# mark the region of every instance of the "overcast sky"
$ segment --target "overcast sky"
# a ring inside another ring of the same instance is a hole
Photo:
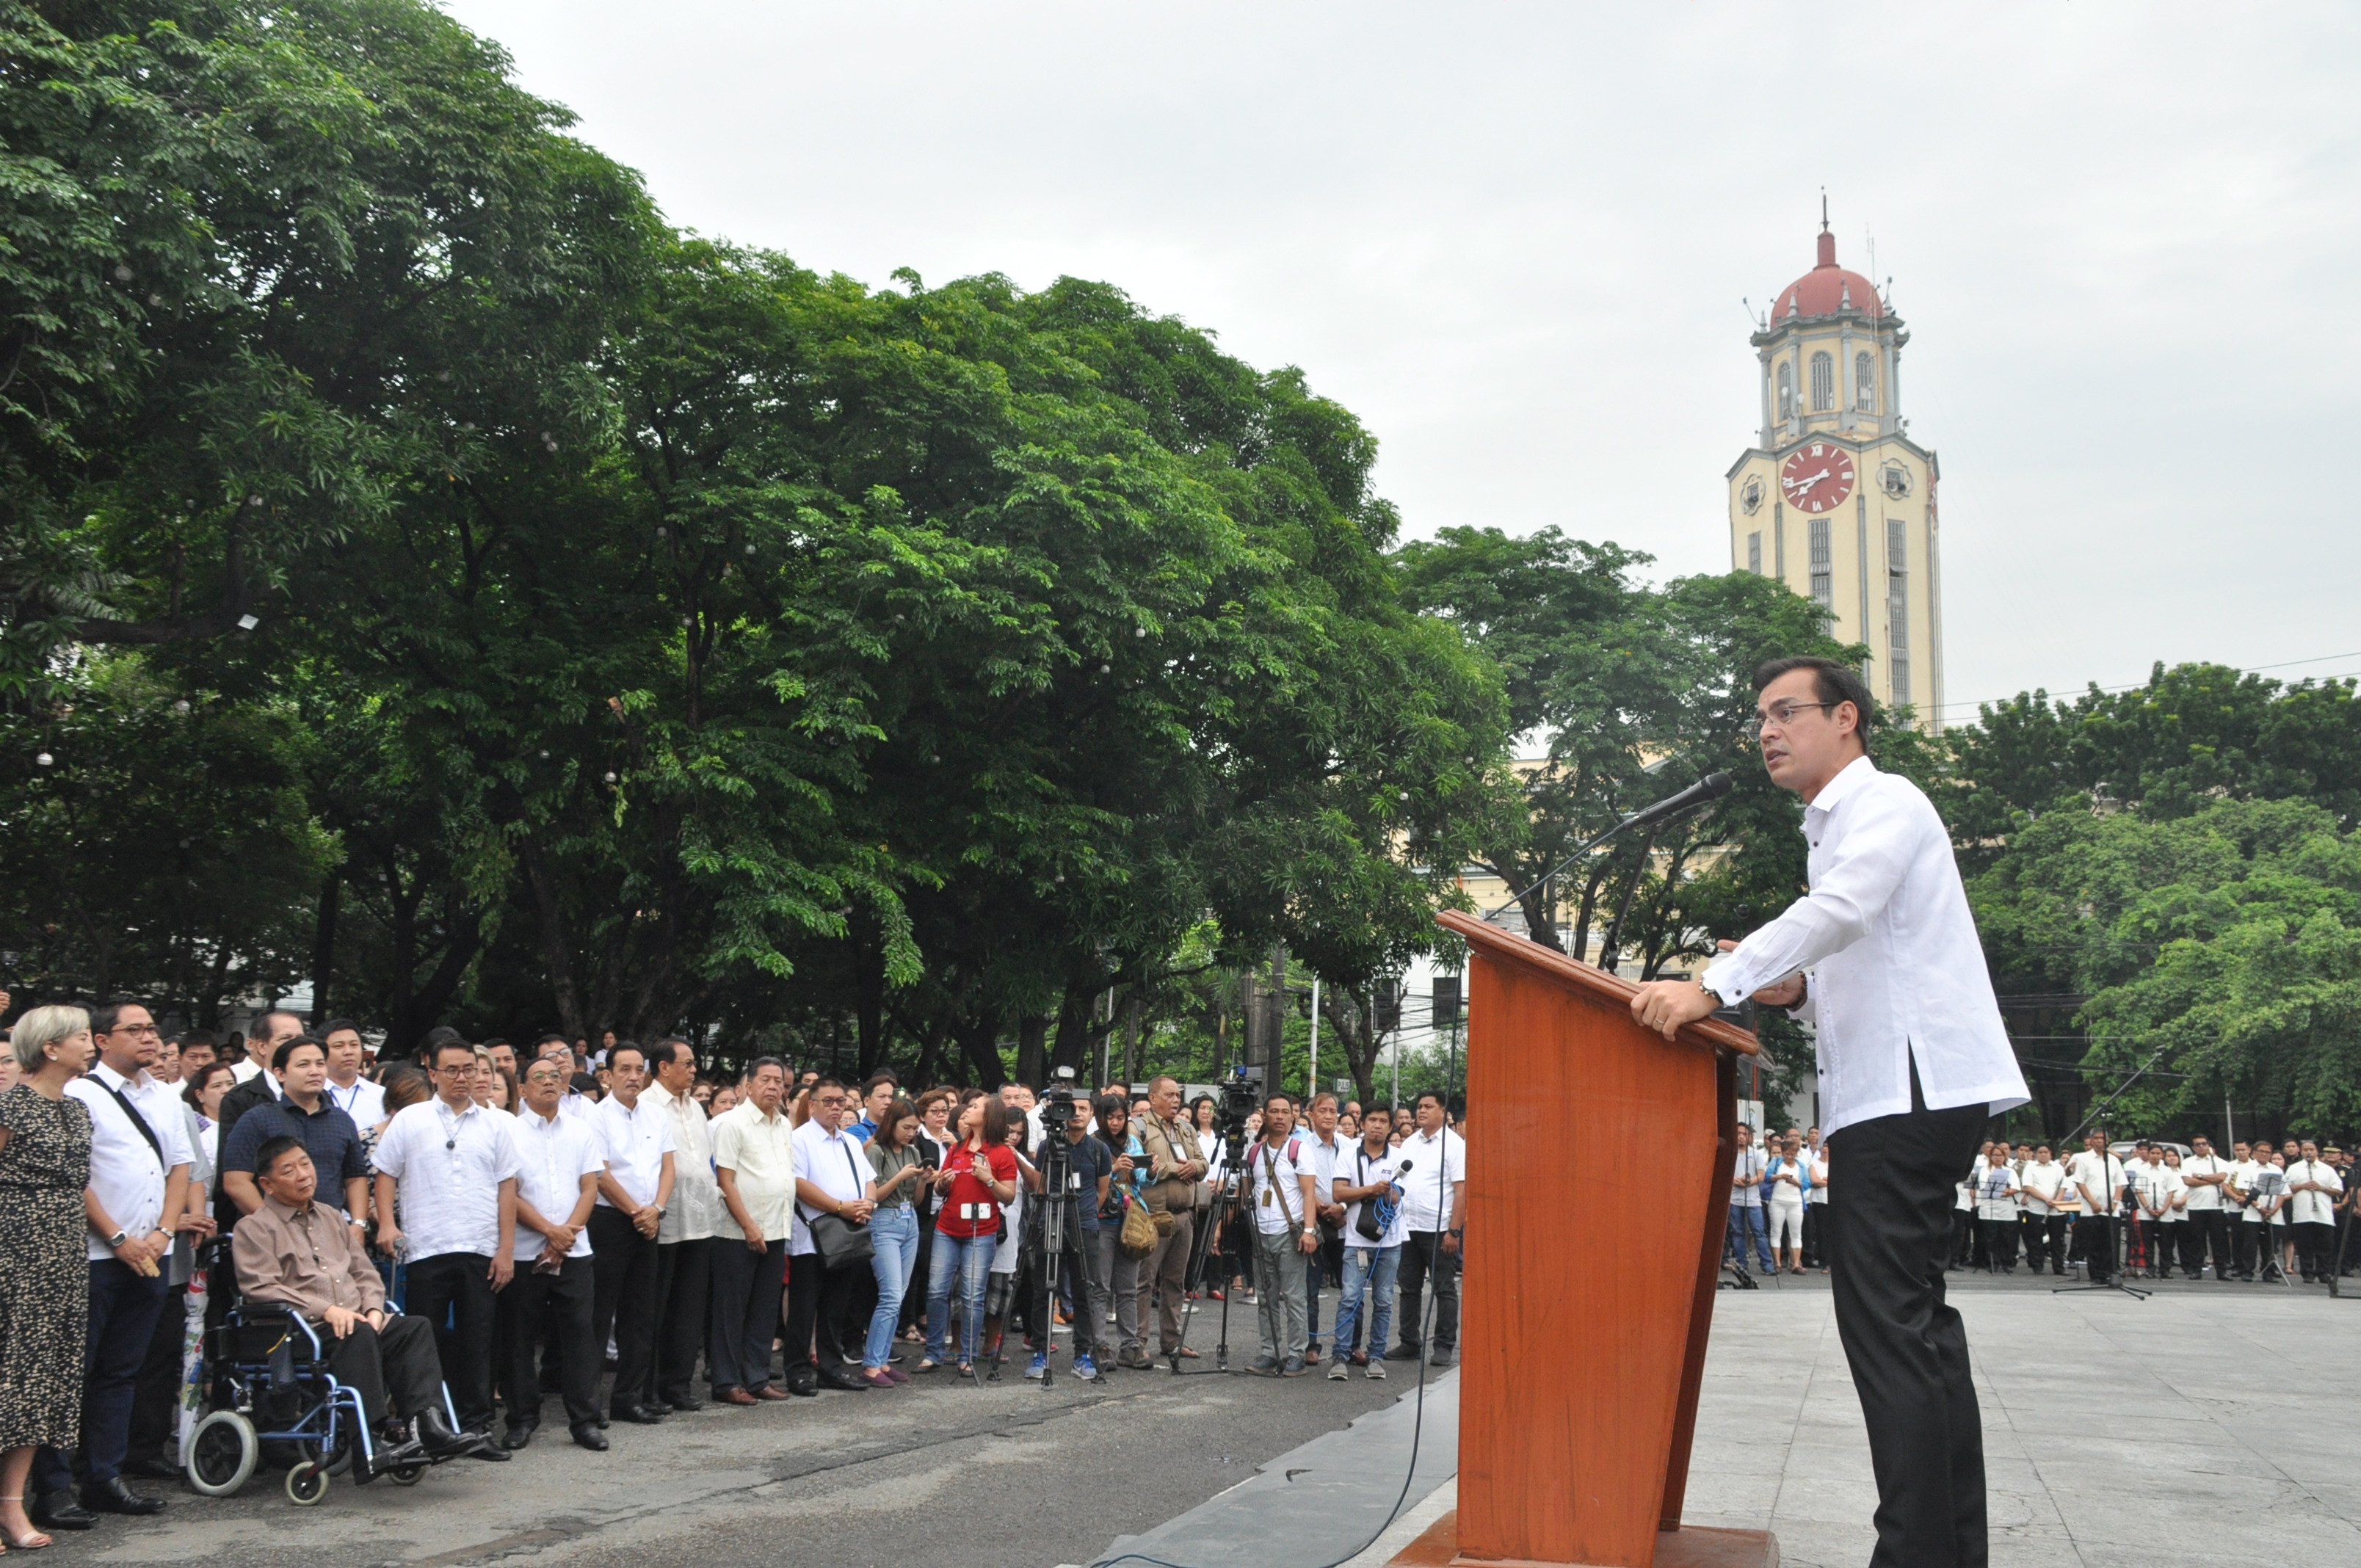
[[[1824,185],[1845,266],[1885,279],[1913,337],[1903,359],[1903,412],[1942,461],[1947,694],[1965,718],[1978,697],[2139,680],[2153,658],[2299,664],[2278,674],[2361,673],[2361,8],[2333,5],[1646,5],[837,4],[451,0],[453,14],[511,49],[523,84],[574,109],[586,139],[641,170],[673,221],[882,285],[902,265],[934,281],[994,269],[1036,288],[1064,273],[1112,280],[1148,309],[1186,318],[1256,365],[1297,364],[1381,439],[1380,485],[1414,534],[1451,524],[1560,528],[1650,551],[1668,575],[1729,567],[1724,472],[1752,439],[1760,411],[1746,314],[1809,267]]]

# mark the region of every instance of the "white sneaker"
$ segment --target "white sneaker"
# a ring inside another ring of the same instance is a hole
[[[1344,1380],[1347,1377],[1346,1365],[1342,1359],[1332,1362],[1326,1376],[1329,1380]]]
[[[1382,1358],[1373,1355],[1367,1365],[1366,1376],[1370,1379],[1384,1380],[1388,1376]]]

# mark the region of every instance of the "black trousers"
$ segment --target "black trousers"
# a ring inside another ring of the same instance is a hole
[[[2336,1237],[2335,1224],[2332,1222],[2299,1222],[2292,1226],[2302,1278],[2324,1280],[2329,1277]]]
[[[595,1258],[567,1257],[556,1274],[536,1273],[522,1261],[510,1285],[499,1296],[499,1310],[508,1427],[529,1430],[539,1425],[543,1395],[536,1354],[546,1333],[548,1343],[544,1361],[555,1363],[569,1427],[595,1421],[598,1416],[598,1390],[603,1358],[602,1343],[594,1332]]]
[[[1075,1303],[1071,1314],[1073,1354],[1095,1356],[1104,1328],[1103,1321],[1094,1321],[1089,1287],[1093,1264],[1088,1255],[1097,1233],[1080,1230],[1069,1198],[1057,1274],[1060,1295]],[[1029,1322],[1038,1349],[1052,1343],[1049,1332],[1055,1321],[1050,1306],[1046,1224],[1037,1223],[1037,1214],[1046,1218],[1046,1205],[1028,1202],[1025,1218],[1027,1233],[1025,1243],[1031,1277]]]
[[[1826,1204],[1807,1201],[1804,1210],[1801,1244],[1806,1266],[1817,1268],[1824,1266],[1825,1256],[1824,1253],[1823,1219]]]
[[[603,1351],[610,1333],[617,1348],[617,1368],[609,1398],[610,1409],[631,1409],[651,1402],[654,1341],[657,1249],[655,1240],[642,1234],[619,1210],[604,1205],[594,1207],[588,1222],[596,1278],[593,1331],[601,1355],[594,1366],[603,1365]]]
[[[315,1323],[332,1375],[358,1393],[370,1428],[379,1430],[389,1413],[407,1419],[429,1409],[441,1409],[443,1376],[432,1326],[420,1317],[390,1313],[382,1331],[373,1330],[366,1321],[357,1322],[349,1333],[339,1339],[324,1322]]]
[[[175,1433],[181,1395],[187,1288],[185,1284],[169,1288],[136,1379],[128,1432],[127,1459],[160,1459],[164,1442]]]
[[[2076,1218],[2074,1227],[2077,1248],[2086,1266],[2086,1277],[2093,1283],[2112,1279],[2115,1271],[2115,1244],[2114,1228],[2123,1223],[2120,1217],[2087,1216]]]
[[[932,1214],[922,1212],[920,1216],[918,1244],[909,1288],[906,1292],[900,1314],[899,1328],[905,1330],[914,1327],[924,1329],[927,1316],[927,1286],[930,1278],[932,1239],[936,1231]]]
[[[2191,1277],[2196,1277],[2209,1253],[2217,1280],[2229,1277],[2234,1266],[2227,1246],[2229,1215],[2219,1208],[2211,1210],[2192,1210],[2189,1212],[2183,1266]]]
[[[1986,1495],[1980,1416],[1962,1320],[1945,1301],[1945,1271],[1955,1233],[1956,1194],[1989,1119],[1980,1104],[1938,1111],[1916,1110],[1855,1124],[1832,1135],[1833,1164],[1847,1179],[1833,1189],[1826,1231],[1838,1327],[1862,1408],[1879,1492],[1872,1568],[1984,1568],[1988,1552]]]
[[[656,1249],[655,1294],[654,1387],[657,1398],[671,1403],[673,1395],[690,1396],[707,1337],[711,1255],[708,1239],[659,1244]]]
[[[2016,1249],[2021,1226],[2017,1216],[2003,1219],[1979,1219],[1986,1271],[2014,1272],[2017,1261]]]
[[[2246,1224],[2241,1217],[2231,1219],[2228,1227],[2232,1233],[2234,1255],[2236,1273],[2242,1278],[2252,1277],[2257,1267],[2257,1238],[2266,1227],[2260,1223]]]
[[[480,1432],[489,1430],[493,1416],[490,1376],[498,1332],[495,1295],[489,1281],[490,1256],[468,1253],[448,1253],[410,1261],[407,1271],[406,1313],[428,1323],[434,1332],[444,1376],[463,1430]]]
[[[2038,1274],[2052,1256],[2051,1245],[2053,1216],[2027,1212],[2020,1216],[2019,1223],[2024,1254],[2031,1272]],[[2063,1247],[2057,1252],[2059,1262],[2059,1272],[2063,1273]]]
[[[741,1237],[715,1236],[701,1244],[709,1250],[711,1302],[708,1367],[716,1396],[733,1386],[753,1393],[770,1385],[772,1344],[781,1321],[783,1282],[787,1261],[785,1238],[771,1241],[763,1253],[752,1252]]]
[[[843,1369],[849,1361],[858,1367],[864,1345],[853,1341],[848,1356],[846,1328],[863,1277],[873,1284],[873,1272],[867,1264],[829,1270],[816,1253],[794,1256],[789,1261],[784,1342],[785,1364],[791,1376],[797,1366],[817,1365],[823,1373]]]
[[[1444,1252],[1440,1245],[1444,1232],[1410,1232],[1405,1238],[1399,1263],[1400,1310],[1398,1338],[1402,1349],[1418,1350],[1422,1333],[1422,1306],[1423,1291],[1431,1277],[1435,1301],[1433,1349],[1455,1350],[1458,1335],[1460,1310],[1460,1255]],[[1372,1344],[1372,1354],[1380,1348]]]

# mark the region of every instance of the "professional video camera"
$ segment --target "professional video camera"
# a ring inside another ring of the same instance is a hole
[[[1221,1098],[1217,1111],[1216,1135],[1223,1141],[1225,1156],[1225,1168],[1235,1171],[1241,1168],[1247,1120],[1263,1106],[1263,1068],[1238,1065],[1220,1085]]]
[[[1054,1069],[1051,1080],[1046,1088],[1037,1107],[1038,1118],[1045,1130],[1052,1130],[1062,1135],[1070,1127],[1077,1113],[1077,1101],[1074,1091],[1075,1071],[1071,1068],[1061,1067]]]

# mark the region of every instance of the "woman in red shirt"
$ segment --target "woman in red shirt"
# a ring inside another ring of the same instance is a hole
[[[937,1222],[929,1267],[925,1356],[915,1371],[928,1374],[942,1365],[952,1279],[958,1279],[961,1321],[960,1373],[972,1376],[972,1362],[982,1343],[986,1286],[1002,1222],[1002,1206],[1015,1198],[1017,1168],[1015,1154],[1005,1144],[1009,1114],[997,1096],[980,1095],[961,1107],[954,1129],[960,1139],[946,1155],[934,1184],[943,1200]]]

